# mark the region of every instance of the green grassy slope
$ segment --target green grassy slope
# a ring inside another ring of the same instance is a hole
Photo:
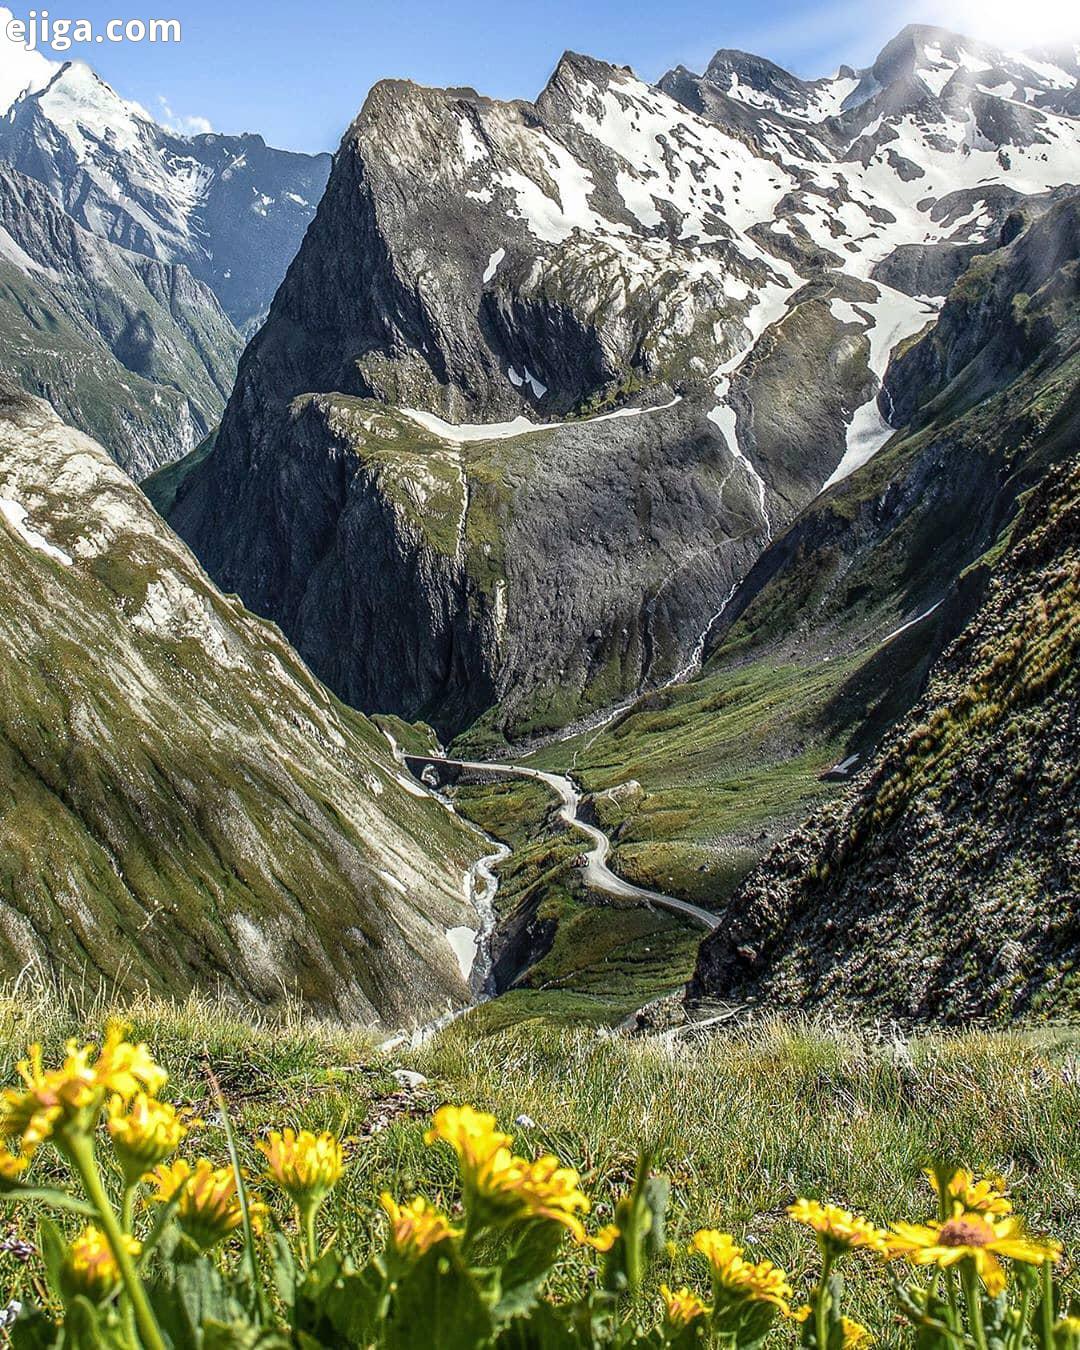
[[[477,922],[463,891],[463,871],[479,853],[478,839],[438,803],[406,784],[378,728],[327,694],[275,630],[220,594],[140,493],[93,442],[59,423],[43,404],[8,389],[0,409],[0,568],[11,581],[0,604],[0,970],[12,977],[27,965],[61,970],[72,980],[181,994],[194,987],[219,989],[260,1005],[299,995],[346,1018],[407,1022],[467,998],[445,929]]]

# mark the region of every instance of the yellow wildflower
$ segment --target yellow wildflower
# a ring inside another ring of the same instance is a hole
[[[673,1331],[682,1330],[699,1317],[708,1315],[709,1309],[698,1295],[684,1286],[675,1293],[668,1286],[661,1284],[660,1292],[665,1304],[665,1316],[668,1327]]]
[[[792,1221],[808,1226],[827,1244],[839,1251],[857,1248],[865,1248],[884,1255],[889,1249],[890,1235],[865,1219],[837,1206],[800,1198],[796,1203],[788,1207],[787,1212]]]
[[[1056,1350],[1076,1350],[1080,1345],[1080,1316],[1065,1316],[1053,1324],[1053,1342]]]
[[[693,1237],[689,1250],[704,1256],[710,1265],[716,1302],[734,1302],[751,1301],[772,1303],[786,1314],[790,1311],[788,1303],[792,1290],[784,1272],[767,1259],[755,1263],[745,1260],[743,1249],[737,1245],[731,1235],[713,1230],[699,1230]]]
[[[188,1131],[172,1104],[161,1102],[139,1091],[128,1105],[118,1094],[110,1100],[107,1126],[116,1155],[127,1183],[132,1185],[171,1155]]]
[[[0,1141],[0,1194],[10,1191],[21,1183],[22,1175],[29,1163],[29,1158],[12,1153],[4,1144]]]
[[[468,1107],[445,1106],[436,1113],[424,1139],[429,1145],[439,1140],[449,1143],[458,1156],[466,1209],[483,1223],[509,1223],[543,1218],[563,1224],[578,1243],[610,1247],[615,1235],[608,1230],[595,1239],[589,1239],[578,1214],[587,1213],[591,1204],[580,1188],[580,1177],[574,1169],[565,1167],[552,1155],[544,1155],[531,1162],[510,1153],[511,1137],[498,1130],[495,1117]]]
[[[957,1169],[948,1184],[947,1191],[954,1212],[974,1212],[996,1217],[1003,1217],[1013,1212],[1013,1204],[1005,1195],[1005,1181],[997,1175],[977,1181],[972,1172],[966,1169]],[[939,1178],[933,1169],[927,1169],[926,1174],[935,1192],[940,1194]]]
[[[441,1140],[451,1145],[458,1157],[463,1179],[467,1186],[475,1187],[495,1156],[504,1150],[507,1154],[512,1143],[511,1136],[498,1130],[495,1117],[466,1105],[458,1107],[448,1105],[439,1109],[434,1115],[431,1126],[425,1134],[425,1142],[430,1145]]]
[[[62,1126],[92,1131],[107,1095],[112,1092],[127,1102],[142,1088],[156,1094],[166,1081],[166,1074],[153,1060],[145,1045],[132,1045],[124,1039],[124,1028],[115,1022],[109,1026],[99,1053],[94,1057],[95,1046],[67,1042],[64,1065],[56,1070],[44,1070],[40,1045],[31,1045],[27,1057],[17,1067],[25,1087],[6,1089],[0,1096],[0,1137],[19,1138],[28,1156]]]
[[[266,1141],[257,1142],[256,1146],[266,1157],[268,1164],[268,1176],[300,1206],[319,1204],[340,1177],[343,1169],[343,1155],[340,1141],[331,1132],[324,1132],[317,1136],[306,1129],[298,1134],[289,1127],[282,1132],[271,1131]]]
[[[182,1229],[200,1248],[209,1249],[242,1225],[242,1215],[234,1170],[229,1167],[215,1168],[210,1160],[202,1158],[193,1167],[184,1159],[158,1166],[150,1176],[158,1191],[150,1198],[157,1203],[167,1203],[179,1193],[176,1215]],[[248,1205],[253,1224],[257,1228],[266,1207],[253,1202]]]
[[[98,1303],[114,1291],[120,1283],[120,1271],[113,1252],[103,1232],[91,1224],[72,1242],[66,1254],[62,1270],[63,1283],[70,1296],[83,1295]],[[124,1240],[128,1251],[136,1256],[141,1249],[141,1243],[126,1234]]]
[[[385,1192],[380,1195],[380,1204],[390,1221],[390,1245],[398,1255],[414,1260],[423,1255],[434,1245],[448,1238],[460,1238],[462,1230],[453,1226],[445,1215],[423,1197],[417,1197],[405,1205],[399,1205],[390,1193]]]
[[[843,1336],[842,1350],[857,1350],[870,1344],[874,1338],[868,1329],[852,1319],[842,1315],[841,1322]],[[804,1304],[790,1311],[789,1315],[792,1320],[798,1323],[804,1323],[811,1317],[813,1310],[809,1304]]]
[[[620,1230],[617,1224],[612,1223],[604,1226],[593,1236],[585,1234],[583,1239],[579,1239],[584,1245],[588,1245],[598,1252],[603,1253],[610,1251],[620,1234]]]
[[[970,1259],[990,1294],[995,1297],[1005,1286],[1005,1274],[998,1258],[1002,1257],[1029,1264],[1056,1262],[1061,1256],[1060,1243],[1035,1241],[1025,1233],[1021,1220],[1014,1216],[998,1220],[974,1212],[955,1215],[944,1223],[913,1224],[897,1223],[891,1225],[896,1235],[890,1241],[890,1251],[917,1265],[936,1265],[943,1268]]]
[[[873,1341],[873,1337],[867,1328],[856,1321],[845,1316],[841,1316],[841,1323],[843,1335],[842,1350],[855,1350],[868,1345]]]

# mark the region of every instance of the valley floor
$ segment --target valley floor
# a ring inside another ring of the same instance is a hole
[[[1004,1175],[1033,1229],[1061,1237],[1074,1263],[1064,1273],[1075,1288],[1080,1235],[1080,1031],[1050,1028],[1028,1033],[925,1034],[910,1040],[871,1039],[818,1024],[765,1022],[755,1029],[698,1040],[631,1039],[534,1021],[492,1031],[498,1001],[467,1015],[419,1050],[382,1054],[364,1033],[300,1023],[253,1025],[218,1005],[198,1001],[179,1006],[144,1001],[125,1010],[137,1038],[145,1038],[170,1072],[170,1094],[207,1122],[194,1129],[184,1152],[224,1157],[224,1136],[207,1089],[206,1067],[214,1067],[243,1142],[284,1124],[336,1131],[347,1139],[350,1168],[327,1208],[349,1247],[364,1249],[377,1230],[376,1197],[384,1188],[403,1198],[419,1193],[452,1204],[453,1171],[443,1154],[425,1147],[421,1136],[432,1112],[444,1102],[467,1102],[494,1111],[526,1155],[551,1150],[583,1173],[601,1222],[610,1219],[611,1199],[626,1187],[639,1146],[650,1144],[673,1184],[669,1236],[681,1252],[697,1226],[718,1225],[789,1269],[798,1290],[813,1277],[813,1250],[785,1218],[782,1209],[798,1195],[834,1199],[880,1220],[926,1218],[932,1203],[921,1169],[933,1155]],[[20,994],[0,998],[0,1024],[7,1079],[28,1039],[44,1040],[47,1060],[67,1036],[95,1034],[109,1010],[99,1004],[76,1015],[73,1000]],[[854,1315],[889,1334],[884,1276],[851,1281]],[[37,1261],[22,1266],[8,1256],[0,1267],[0,1298],[27,1297]],[[676,1254],[660,1261],[655,1277],[672,1284],[695,1278],[689,1261]],[[12,1234],[34,1240],[33,1218],[24,1211],[11,1215]],[[263,1169],[248,1141],[246,1162],[254,1176]],[[393,1076],[403,1068],[424,1076],[410,1085]],[[589,1259],[567,1248],[567,1263]]]

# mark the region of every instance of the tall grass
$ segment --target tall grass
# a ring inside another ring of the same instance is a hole
[[[468,1102],[493,1111],[527,1157],[548,1148],[582,1173],[601,1222],[609,1221],[614,1197],[625,1190],[641,1147],[650,1146],[673,1184],[669,1235],[682,1251],[696,1227],[719,1226],[786,1267],[799,1285],[814,1279],[815,1251],[784,1217],[784,1207],[800,1195],[839,1201],[879,1221],[927,1218],[934,1205],[921,1170],[933,1157],[1003,1175],[1032,1228],[1062,1238],[1068,1254],[1080,1251],[1080,1034],[1070,1029],[928,1035],[873,1041],[855,1032],[812,1022],[773,1021],[699,1040],[635,1039],[531,1023],[487,1034],[467,1016],[419,1049],[384,1054],[368,1032],[305,1021],[298,1008],[271,1023],[205,998],[172,1005],[146,998],[115,1009],[105,990],[84,1001],[63,990],[25,988],[0,995],[0,1071],[7,1082],[29,1038],[56,1050],[68,1036],[95,1034],[108,1014],[120,1011],[170,1072],[172,1097],[193,1107],[207,1123],[194,1132],[184,1151],[224,1155],[224,1137],[207,1082],[208,1065],[219,1079],[240,1139],[248,1140],[273,1126],[330,1129],[347,1137],[350,1167],[326,1209],[359,1253],[368,1250],[378,1224],[372,1206],[380,1189],[454,1203],[454,1171],[447,1157],[421,1140],[432,1111],[443,1102]],[[852,1314],[881,1326],[887,1290],[876,1275],[853,1286]],[[8,1296],[19,1296],[34,1272],[0,1256],[0,1277]],[[686,1258],[674,1256],[655,1273],[670,1283],[688,1277]],[[427,1082],[403,1088],[392,1071],[404,1067],[424,1075]],[[21,1236],[33,1238],[32,1221],[12,1214]],[[254,1151],[243,1160],[255,1175],[262,1165]]]

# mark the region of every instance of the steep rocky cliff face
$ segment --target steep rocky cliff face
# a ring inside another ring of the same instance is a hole
[[[209,289],[182,266],[165,263],[116,246],[83,229],[55,203],[41,184],[0,163],[0,361],[6,374],[17,379],[30,393],[46,397],[63,417],[100,440],[124,469],[137,478],[190,451],[217,422],[229,392],[240,350],[240,337]]]
[[[5,979],[35,967],[83,985],[99,978],[121,992],[144,989],[180,997],[196,988],[267,1006],[297,995],[315,1012],[354,1021],[412,1022],[469,997],[447,930],[479,927],[464,885],[465,870],[483,848],[455,817],[403,773],[380,732],[317,684],[278,631],[220,593],[138,490],[89,438],[61,424],[48,406],[5,383],[0,394],[0,567],[10,583],[0,603],[0,967]]]
[[[980,610],[936,667],[926,695],[887,740],[866,775],[841,800],[815,815],[769,855],[732,899],[719,931],[702,946],[691,994],[936,1021],[1073,1013],[1080,1004],[1076,975],[1080,862],[1080,726],[1077,709],[1080,644],[1080,467],[1075,459],[1052,473],[1027,501]]]
[[[481,429],[482,439],[457,440],[454,428],[430,418],[413,419],[371,401],[323,395],[297,399],[279,433],[260,449],[258,474],[242,473],[223,490],[220,478],[199,478],[181,492],[171,518],[181,530],[206,507],[205,493],[217,490],[223,515],[203,558],[216,576],[244,581],[252,606],[275,615],[316,670],[352,704],[430,719],[444,734],[469,724],[495,703],[519,731],[561,723],[579,706],[604,706],[650,671],[670,677],[698,640],[714,594],[727,592],[756,555],[764,534],[757,493],[708,420],[689,402],[609,420],[531,430]],[[301,517],[292,507],[300,495],[308,506]]]
[[[535,104],[494,102],[468,90],[430,90],[395,81],[376,86],[344,139],[316,221],[246,356],[214,449],[181,472],[170,518],[220,582],[281,623],[319,673],[361,706],[430,717],[448,734],[473,721],[512,737],[553,728],[695,665],[705,633],[754,559],[824,487],[841,482],[881,451],[901,422],[881,384],[890,356],[931,324],[960,271],[1058,202],[1078,170],[1080,130],[1065,108],[1076,65],[1003,55],[933,29],[906,29],[871,69],[808,84],[740,53],[721,53],[703,77],[676,71],[653,89],[624,69],[568,54]],[[418,482],[418,454],[450,514],[439,541],[417,532],[416,511],[389,502],[401,485]],[[370,426],[381,403],[395,433]]]

